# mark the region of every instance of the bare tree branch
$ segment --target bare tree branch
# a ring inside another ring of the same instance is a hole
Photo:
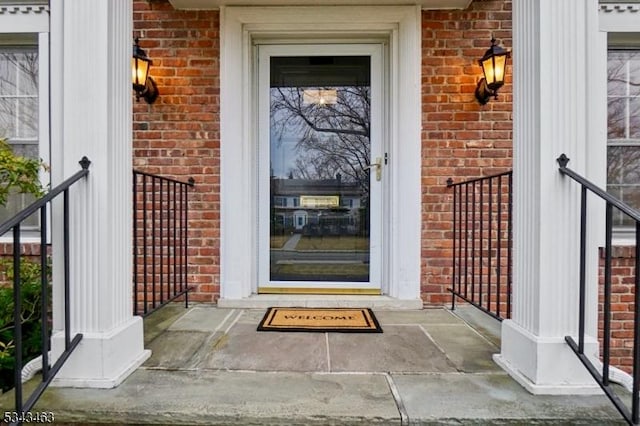
[[[345,181],[357,182],[361,186],[363,193],[367,193],[369,188],[369,170],[365,168],[369,164],[370,154],[370,87],[349,86],[337,88],[337,102],[333,104],[318,105],[304,103],[304,88],[273,88],[271,100],[271,121],[281,138],[285,135],[296,135],[297,140],[296,147],[298,155],[295,161],[295,169],[290,171],[297,177],[307,179],[333,179],[339,172]]]

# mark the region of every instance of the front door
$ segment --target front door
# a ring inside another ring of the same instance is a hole
[[[386,160],[383,144],[383,44],[366,44],[298,44],[294,45],[268,44],[257,46],[258,68],[258,121],[259,207],[258,216],[259,278],[258,289],[259,293],[361,293],[380,294],[382,271],[382,202]]]

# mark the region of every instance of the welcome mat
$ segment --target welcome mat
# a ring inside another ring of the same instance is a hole
[[[294,308],[270,307],[257,328],[258,331],[288,331],[311,332],[345,332],[368,333],[381,333],[382,330],[373,312],[367,308]]]

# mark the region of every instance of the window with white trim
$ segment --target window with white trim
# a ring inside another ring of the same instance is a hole
[[[608,54],[608,70],[607,93],[608,109],[607,120],[608,124],[607,139],[607,191],[631,206],[640,209],[640,48],[621,48],[610,46]],[[613,219],[614,225],[622,230],[632,225],[631,221],[627,216],[617,212]]]

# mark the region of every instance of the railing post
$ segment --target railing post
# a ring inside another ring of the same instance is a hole
[[[152,306],[155,310],[156,304],[156,179],[152,177],[151,182],[151,238],[152,252],[151,256],[152,276]]]
[[[635,250],[635,271],[634,312],[634,334],[633,357],[633,384],[631,397],[632,399],[632,420],[634,424],[638,424],[640,420],[640,403],[639,399],[640,393],[640,243],[640,222],[636,222],[635,231],[635,237],[636,241]]]
[[[612,248],[612,205],[607,202],[606,207],[606,213],[605,220],[606,224],[605,233],[605,259],[604,276],[603,327],[603,356],[602,379],[605,386],[609,385],[610,344],[611,330],[611,270]]]
[[[63,198],[63,247],[64,269],[64,337],[65,351],[68,351],[71,343],[70,338],[71,321],[70,316],[70,248],[69,233],[70,229],[69,224],[69,194],[68,189],[64,191]]]
[[[476,273],[475,275],[476,267],[475,263],[476,257],[476,194],[476,181],[474,181],[472,185],[472,226],[471,233],[472,245],[471,278],[471,299],[474,300],[475,298],[475,281]]]
[[[468,268],[469,250],[469,188],[468,184],[464,184],[465,192],[465,258],[464,263],[465,263],[464,286],[464,296],[467,297],[468,295],[468,278],[469,272]]]
[[[451,288],[455,290],[456,288],[455,282],[456,274],[456,232],[457,220],[456,222],[457,206],[456,200],[457,194],[457,186],[453,186],[453,181],[452,177],[447,180],[447,187],[453,187],[452,208],[453,213],[452,218],[453,227],[452,240],[453,244],[452,245],[452,265],[451,284]],[[455,310],[455,294],[453,291],[452,293],[451,310]]]
[[[511,320],[511,309],[512,287],[512,283],[513,271],[512,267],[513,245],[513,221],[512,217],[513,211],[513,174],[509,172],[508,179],[508,224],[507,222],[508,230],[508,238],[507,245],[508,243],[507,272],[507,309],[506,318]]]
[[[49,300],[48,296],[49,292],[47,252],[47,209],[45,203],[40,210],[40,220],[41,224],[40,235],[40,250],[41,288],[41,340],[42,348],[41,352],[42,358],[42,381],[44,382],[48,379],[49,373],[49,361],[48,357],[49,345],[48,318]]]
[[[502,237],[502,200],[503,196],[502,187],[502,180],[501,176],[498,180],[497,192],[498,196],[497,205],[498,210],[497,213],[498,220],[497,221],[497,235],[496,248],[497,252],[496,257],[497,257],[496,266],[496,312],[498,316],[500,316],[501,304],[501,285],[502,279],[501,275],[502,271],[501,265],[502,259],[502,243],[501,245]]]
[[[479,196],[480,198],[479,211],[480,221],[479,219],[480,251],[479,268],[478,272],[479,284],[479,291],[478,304],[482,307],[483,295],[483,268],[484,254],[483,256],[484,248],[484,206],[484,181],[480,181],[480,192]]]
[[[160,300],[161,304],[164,303],[164,247],[165,243],[164,238],[164,197],[164,182],[161,178],[159,184],[160,182],[159,194],[161,211],[160,214],[160,232],[159,230],[160,238],[160,284],[159,282],[160,290]],[[167,292],[167,301],[170,297],[169,292]]]
[[[493,180],[489,180],[489,191],[488,198],[489,196],[488,215],[488,233],[489,237],[488,244],[488,252],[487,279],[487,302],[486,309],[491,310],[491,296],[492,292],[491,288],[492,264],[492,244],[493,236],[492,238],[493,226]]]
[[[173,185],[173,289],[174,295],[177,291],[177,231],[177,226],[176,228],[177,220],[177,200],[176,183],[174,180]]]
[[[138,175],[134,172],[132,175],[132,181],[133,185],[132,189],[133,195],[133,200],[132,205],[134,214],[133,215],[132,231],[133,235],[133,239],[132,243],[133,247],[133,278],[134,288],[133,307],[134,315],[138,315],[138,301],[137,295],[139,290],[138,273],[138,228],[137,224],[138,218],[138,210],[137,206],[138,200],[138,191],[137,187]]]
[[[138,315],[138,210],[136,206],[138,202],[138,188],[137,181],[138,177],[135,171],[132,175],[132,184],[131,191],[133,195],[131,205],[133,208],[133,222],[132,226],[133,236],[133,310],[133,315]]]
[[[143,313],[146,314],[148,310],[148,261],[147,238],[147,184],[146,180],[147,176],[143,175],[142,181],[143,199]]]
[[[188,287],[188,243],[189,233],[188,202],[188,188],[185,184],[184,189],[184,196],[183,200],[184,210],[184,224],[183,228],[184,232],[183,242],[184,246],[184,274],[183,283],[184,287],[180,291],[186,291]],[[195,183],[193,177],[190,177],[188,181],[188,186],[193,187]],[[185,308],[188,308],[188,290],[185,293]]]
[[[13,226],[13,283],[14,321],[15,371],[14,369],[15,403],[16,411],[21,414],[23,405],[22,400],[22,391],[21,372],[23,365],[22,319],[21,292],[21,275],[20,271],[21,263],[20,224]]]
[[[176,236],[175,254],[176,264],[176,292],[179,293],[182,288],[182,281],[183,273],[182,266],[183,262],[182,243],[182,190],[183,184],[178,184],[174,186],[176,201],[176,209],[175,213],[176,219],[176,224],[175,228]]]
[[[457,191],[458,215],[458,257],[457,262],[457,292],[460,293],[462,292],[462,259],[463,227],[462,204],[462,188],[456,185]]]
[[[586,290],[586,236],[587,214],[587,192],[586,187],[582,187],[581,192],[581,201],[580,238],[580,265],[579,288],[579,330],[578,334],[579,342],[579,353],[584,353],[585,316]]]

